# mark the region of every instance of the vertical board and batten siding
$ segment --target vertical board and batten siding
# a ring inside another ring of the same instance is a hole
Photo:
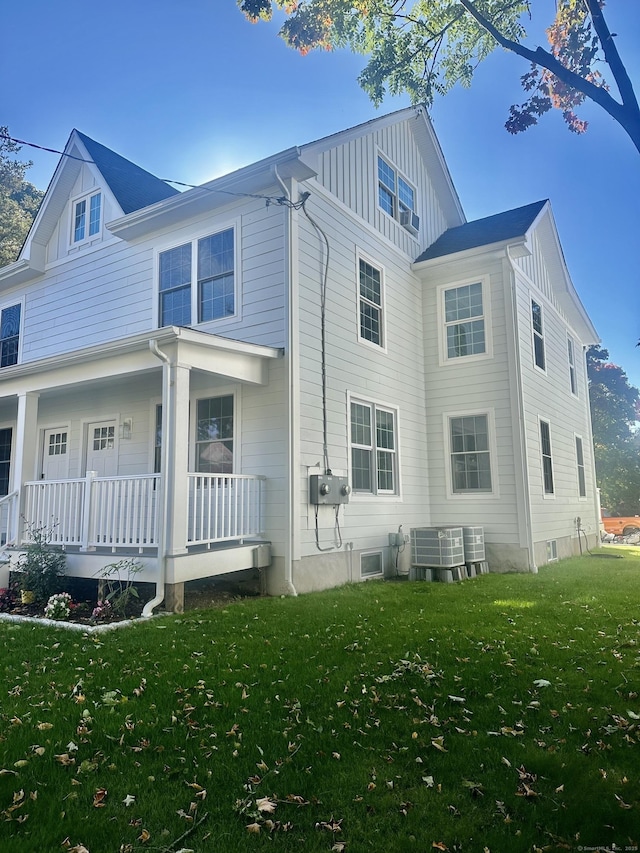
[[[194,323],[192,328],[249,342],[279,347],[285,345],[285,285],[284,210],[273,206],[268,208],[257,199],[230,205],[223,210],[193,219],[184,225],[129,242],[111,239],[76,252],[50,268],[43,279],[26,287],[23,336],[23,361],[30,361],[152,330],[157,296],[157,247],[170,248],[195,238],[205,236],[236,221],[240,222],[240,255],[236,263],[240,281],[240,303],[238,317],[198,325]]]
[[[484,526],[487,541],[495,545],[519,546],[513,420],[511,406],[512,383],[507,336],[508,318],[505,311],[503,266],[500,257],[494,257],[444,263],[424,274],[423,293],[427,427],[429,462],[429,484],[431,496],[431,523],[435,525],[465,524]],[[442,319],[438,304],[441,287],[486,278],[488,282],[490,305],[490,323],[486,331],[492,342],[492,357],[478,360],[454,360],[441,366],[439,345]],[[446,416],[472,412],[483,413],[493,411],[496,455],[491,458],[493,483],[498,495],[478,494],[473,500],[467,496],[448,496],[447,485],[450,463]]]
[[[318,181],[344,204],[369,223],[413,260],[446,229],[447,224],[408,121],[404,121],[372,132],[320,153],[318,157]],[[378,206],[377,156],[380,152],[416,190],[416,212],[420,217],[420,232],[417,239]]]
[[[532,281],[517,275],[518,328],[521,356],[522,390],[527,447],[533,539],[538,542],[576,536],[575,517],[580,516],[588,533],[597,532],[597,519],[595,515],[595,483],[593,479],[593,451],[590,440],[590,418],[587,381],[582,341],[570,327],[553,297],[553,285],[544,265],[542,254],[538,251],[522,266],[538,277]],[[550,428],[555,493],[553,497],[544,497],[539,419],[548,421]],[[531,316],[531,298],[542,306],[546,373],[535,367]],[[579,498],[575,435],[583,438],[587,500]],[[571,393],[567,340],[568,334],[574,339],[578,395]]]
[[[354,550],[388,546],[388,534],[402,524],[407,530],[428,515],[428,494],[426,486],[426,442],[424,430],[423,349],[420,312],[421,296],[419,283],[402,254],[361,227],[358,219],[332,203],[326,196],[317,194],[309,199],[309,212],[327,234],[331,248],[326,301],[326,357],[328,452],[331,470],[346,474],[349,469],[349,423],[348,396],[397,408],[401,497],[354,497],[339,511],[343,542],[353,543]],[[321,343],[321,322],[320,305],[322,274],[320,237],[301,215],[299,244],[301,420],[300,425],[300,458],[302,535],[301,556],[317,556],[314,507],[308,503],[308,469],[323,466]],[[358,341],[358,250],[384,270],[386,351]],[[321,506],[319,514],[321,545],[332,543],[334,509]]]

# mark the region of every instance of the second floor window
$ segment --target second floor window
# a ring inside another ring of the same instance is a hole
[[[230,228],[160,253],[159,260],[159,325],[187,326],[195,322],[201,323],[232,316],[236,313],[235,298],[234,229]]]
[[[361,340],[365,340],[382,347],[383,341],[382,272],[360,257],[359,262],[359,336]]]
[[[17,304],[4,308],[0,313],[0,367],[7,367],[17,364],[18,360],[20,335],[21,309],[21,305]]]
[[[446,335],[445,350],[446,359],[451,359],[482,354],[486,352],[485,322],[482,283],[479,282],[444,290],[444,318]]]
[[[531,300],[532,324],[534,352],[534,361],[536,366],[544,371],[546,366],[543,320],[543,314],[541,305],[534,300]]]
[[[74,203],[73,212],[73,243],[77,243],[97,234],[100,232],[101,222],[101,210],[102,204],[101,193],[96,193],[79,200]]]
[[[571,394],[577,395],[577,380],[576,375],[575,352],[575,346],[572,337],[567,337],[569,373]]]

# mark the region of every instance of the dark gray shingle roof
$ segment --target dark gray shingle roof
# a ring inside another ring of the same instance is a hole
[[[416,262],[424,261],[491,244],[524,236],[540,212],[547,202],[543,200],[528,205],[470,222],[447,230],[426,250],[417,258]]]
[[[125,214],[135,211],[177,194],[178,191],[160,179],[77,130],[75,131],[85,146],[91,158],[102,174]]]

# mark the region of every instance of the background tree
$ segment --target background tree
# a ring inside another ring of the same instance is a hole
[[[524,103],[512,106],[505,126],[512,134],[527,129],[553,107],[560,109],[570,130],[581,134],[588,126],[574,111],[588,98],[597,104],[622,126],[640,152],[640,110],[632,84],[604,16],[604,0],[556,0],[556,15],[546,31],[550,48],[527,46],[525,24],[530,15],[531,0],[303,0],[236,0],[240,8],[251,21],[270,20],[276,7],[288,16],[280,32],[286,43],[304,53],[314,48],[330,49],[345,47],[370,57],[358,81],[376,104],[381,102],[387,90],[393,94],[408,93],[413,103],[432,103],[435,94],[444,94],[457,83],[469,87],[475,69],[498,45],[526,60],[531,67],[520,79],[528,96]],[[612,85],[617,91],[617,98],[609,92]]]
[[[15,159],[15,155],[21,150],[21,146],[10,139],[8,127],[0,125],[0,267],[16,260],[44,194],[24,178],[26,171],[32,165],[32,161],[22,161]]]
[[[587,363],[597,481],[601,491],[601,502],[609,511],[624,515],[640,514],[640,448],[635,428],[640,416],[640,391],[629,383],[625,372],[618,366],[610,362],[608,350],[595,346],[587,351]]]

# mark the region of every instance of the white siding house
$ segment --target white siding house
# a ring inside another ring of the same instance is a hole
[[[274,156],[182,194],[78,131],[73,131],[18,261],[0,270],[0,535],[9,561],[36,526],[47,527],[67,552],[70,572],[90,578],[117,555],[136,554],[158,591],[148,610],[163,601],[179,610],[185,581],[255,567],[263,568],[268,592],[301,592],[409,569],[409,548],[389,546],[389,534],[417,527],[463,524],[484,526],[491,569],[533,571],[541,563],[577,552],[597,539],[598,523],[584,350],[598,339],[566,271],[548,201],[467,223],[425,109],[410,108]]]

